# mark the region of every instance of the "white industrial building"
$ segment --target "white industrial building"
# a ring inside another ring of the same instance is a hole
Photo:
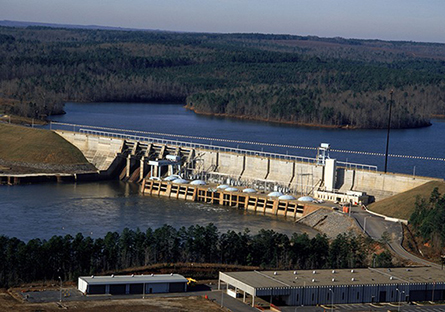
[[[158,275],[122,275],[100,276],[83,276],[78,278],[78,290],[86,295],[99,294],[123,295],[126,294],[147,294],[158,293],[181,292],[186,292],[188,279],[178,274]]]
[[[445,271],[429,267],[416,267],[414,268],[379,268],[328,270],[270,271],[259,271],[220,273],[218,287],[227,291],[230,296],[243,298],[244,303],[249,299],[253,307],[256,299],[260,298],[275,305],[306,306],[312,306],[322,304],[338,304],[411,301],[440,301],[445,299]]]

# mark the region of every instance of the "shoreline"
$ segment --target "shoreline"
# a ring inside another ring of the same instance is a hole
[[[253,117],[248,116],[244,115],[240,116],[232,114],[211,113],[200,111],[187,105],[183,106],[188,110],[192,111],[196,114],[205,116],[216,117],[235,118],[233,119],[265,122],[286,125],[303,127],[314,128],[334,129],[355,130],[383,130],[388,128],[364,128],[351,126],[347,125],[343,126],[329,125],[309,123],[303,123],[288,121],[284,121],[272,119]],[[429,127],[433,124],[430,121],[428,124],[420,126],[414,127],[390,128],[393,129],[417,129],[422,128]],[[440,118],[439,115],[434,115],[434,118]],[[445,118],[445,115],[442,117]]]
[[[212,113],[201,111],[186,104],[174,102],[170,103],[164,102],[135,102],[133,103],[148,104],[157,104],[161,105],[166,104],[180,105],[198,115],[213,117],[232,118],[240,120],[256,121],[283,125],[312,128],[331,129],[358,130],[382,130],[387,129],[386,127],[378,128],[373,128],[359,127],[347,125],[330,125],[314,123],[310,123],[287,121],[242,115],[229,114],[225,113]],[[35,119],[27,117],[23,117],[16,115],[0,115],[0,122],[8,123],[8,116],[12,124],[26,125],[31,126],[32,124],[41,126],[46,125],[52,121],[46,117],[43,119]],[[433,124],[429,121],[428,124],[418,126],[395,128],[390,129],[416,129],[428,127]],[[437,114],[431,115],[431,119],[445,119],[445,115]],[[61,112],[52,114],[51,116],[56,116],[65,115],[66,113],[63,109]],[[126,103],[119,101],[112,101],[108,103]],[[98,104],[102,102],[94,102]],[[77,103],[76,101],[71,103]],[[66,102],[65,104],[71,102]]]

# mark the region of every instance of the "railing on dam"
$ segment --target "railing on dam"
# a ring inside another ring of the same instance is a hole
[[[111,128],[87,126],[66,123],[52,122],[51,125],[51,129],[67,130],[81,133],[91,135],[143,142],[148,143],[155,143],[165,145],[171,145],[185,148],[196,149],[202,149],[211,150],[217,152],[230,152],[246,156],[253,156],[276,159],[280,160],[301,162],[311,164],[317,164],[317,159],[315,158],[286,154],[273,153],[269,152],[214,145],[160,138],[144,135],[144,131],[139,131]],[[337,161],[337,164],[348,169],[353,169],[373,171],[377,171],[377,166],[347,162]]]
[[[137,135],[133,135],[86,129],[81,129],[77,132],[85,134],[128,140],[150,143],[155,143],[163,145],[169,145],[193,149],[202,149],[211,150],[217,152],[230,152],[246,156],[255,156],[282,160],[295,161],[316,164],[316,159],[314,158],[291,155],[280,154],[267,152],[220,146],[205,144],[159,138],[149,137]]]

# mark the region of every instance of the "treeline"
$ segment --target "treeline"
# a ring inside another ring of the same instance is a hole
[[[375,242],[365,237],[346,234],[340,235],[330,243],[325,235],[320,235],[310,238],[305,234],[294,234],[290,237],[271,230],[260,230],[258,234],[252,235],[247,229],[242,232],[229,231],[221,235],[212,223],[206,226],[198,225],[176,229],[167,225],[154,230],[150,228],[145,231],[124,229],[122,233],[110,232],[104,237],[95,239],[78,234],[74,238],[70,235],[63,236],[54,236],[48,240],[32,239],[26,243],[16,238],[0,237],[0,287],[6,287],[20,283],[48,279],[57,279],[60,275],[64,280],[74,279],[81,275],[99,274],[158,263],[196,262],[261,266],[265,268],[290,269],[338,268],[363,267],[373,265],[391,267],[391,254],[387,252],[374,255]]]
[[[271,121],[304,124],[312,124],[336,126],[341,127],[346,126],[356,128],[387,128],[387,113],[391,99],[386,95],[382,96],[381,92],[362,92],[344,91],[333,94],[325,92],[322,85],[311,89],[294,86],[259,85],[257,86],[224,90],[208,91],[195,94],[187,98],[187,107],[199,113],[199,112],[236,117],[243,116]],[[395,95],[393,101],[391,126],[395,128],[418,127],[428,125],[430,113],[425,97],[425,91],[415,92],[410,86],[404,93]],[[437,88],[431,87],[430,92],[440,92]],[[415,102],[419,105],[414,105],[409,102]]]
[[[425,242],[429,242],[437,250],[441,250],[445,245],[445,194],[441,195],[436,187],[432,192],[429,199],[418,197],[415,204],[415,210],[411,216],[409,222],[416,234],[422,238]]]
[[[16,104],[3,107],[8,112],[35,118],[63,112],[63,103],[68,101],[87,102],[113,101],[185,103],[197,112],[288,122],[364,128],[381,128],[386,126],[384,121],[388,106],[389,90],[394,89],[394,128],[427,126],[431,114],[445,114],[445,63],[438,57],[445,53],[445,45],[371,41],[336,38],[327,39],[284,35],[239,34],[197,34],[131,31],[64,29],[37,27],[20,28],[0,27],[0,98]],[[415,52],[428,57],[418,57]]]

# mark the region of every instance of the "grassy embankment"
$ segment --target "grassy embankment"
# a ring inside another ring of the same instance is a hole
[[[26,173],[27,167],[35,168],[29,172],[36,172],[35,165],[47,165],[49,171],[52,166],[62,166],[83,165],[88,166],[89,164],[81,152],[74,146],[52,131],[45,130],[0,123],[0,162],[5,167],[10,167],[12,172]],[[46,172],[45,168],[41,171]]]
[[[426,198],[429,198],[431,193],[435,187],[438,187],[441,194],[445,193],[445,182],[441,181],[432,181],[425,184],[410,190],[385,199],[372,204],[369,207],[370,210],[379,213],[383,214],[387,216],[408,220],[414,211],[416,198],[418,196]]]

